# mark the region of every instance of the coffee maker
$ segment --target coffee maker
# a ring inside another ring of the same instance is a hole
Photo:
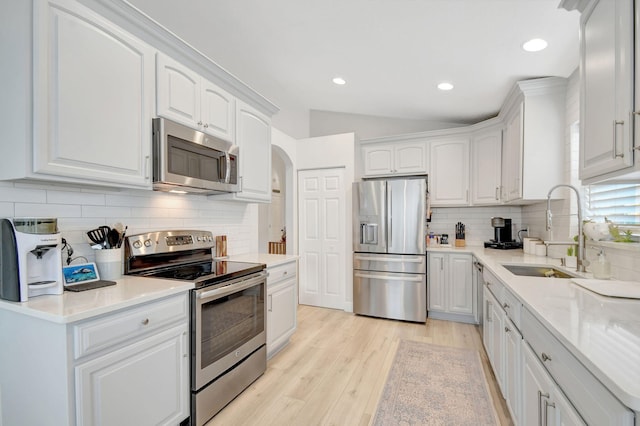
[[[0,220],[0,298],[11,301],[24,302],[30,297],[48,294],[62,294],[64,289],[61,260],[61,246],[62,239],[57,227],[57,219],[51,218],[15,218]]]
[[[514,241],[512,237],[512,219],[499,217],[491,217],[491,225],[494,229],[494,239],[484,243],[484,247],[500,249],[515,249],[522,248],[522,243]]]

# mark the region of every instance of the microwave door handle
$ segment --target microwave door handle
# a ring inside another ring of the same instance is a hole
[[[226,166],[224,182],[226,183],[230,183],[231,163],[230,156],[228,152],[225,152],[225,162]]]

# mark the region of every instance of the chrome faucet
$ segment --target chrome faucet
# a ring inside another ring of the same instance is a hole
[[[549,191],[547,195],[546,225],[546,230],[549,231],[549,235],[551,240],[552,217],[551,206],[551,195],[554,190],[560,187],[564,187],[572,189],[576,193],[577,205],[578,227],[578,239],[577,262],[577,266],[576,271],[581,272],[586,272],[585,268],[588,263],[585,261],[584,252],[584,241],[582,225],[581,198],[578,189],[572,185],[564,184],[559,184],[552,187]]]

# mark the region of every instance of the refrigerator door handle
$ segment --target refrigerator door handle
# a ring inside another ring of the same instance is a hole
[[[387,203],[387,230],[388,234],[387,243],[389,253],[393,252],[392,247],[393,241],[392,230],[393,232],[392,219],[392,192],[391,185],[386,185],[387,191],[386,197]]]
[[[412,274],[412,276],[407,276],[405,275],[400,277],[392,275],[369,273],[364,273],[356,272],[353,276],[360,278],[379,279],[389,281],[403,281],[422,282],[425,275],[419,274]]]
[[[363,256],[359,256],[355,255],[354,260],[367,261],[379,261],[393,263],[422,263],[424,260],[424,256],[407,257],[407,256],[395,258],[391,257],[383,257]]]

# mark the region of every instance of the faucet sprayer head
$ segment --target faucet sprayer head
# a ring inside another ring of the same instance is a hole
[[[547,209],[546,212],[546,230],[549,231],[551,230],[552,226],[552,213],[550,209]]]

